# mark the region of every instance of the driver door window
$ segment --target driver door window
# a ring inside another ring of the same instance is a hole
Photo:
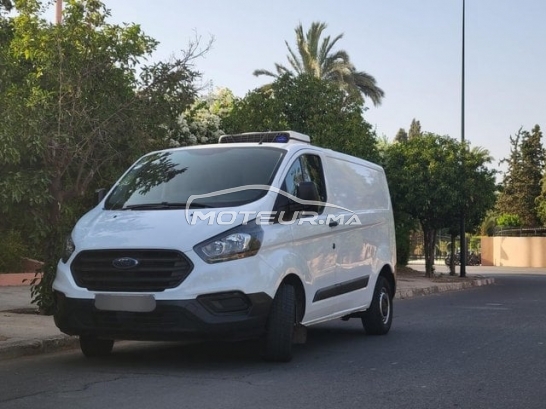
[[[296,159],[288,171],[281,187],[282,190],[298,198],[298,187],[301,182],[313,182],[316,186],[320,201],[325,202],[327,198],[321,160],[318,155],[304,154]],[[290,200],[284,196],[279,195],[274,209],[281,209],[288,207]],[[323,209],[321,206],[319,213],[321,213]]]

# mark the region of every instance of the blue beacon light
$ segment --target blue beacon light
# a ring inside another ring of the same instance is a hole
[[[274,139],[274,142],[281,143],[287,143],[289,139],[289,136],[284,134],[279,134],[281,135],[277,135]]]

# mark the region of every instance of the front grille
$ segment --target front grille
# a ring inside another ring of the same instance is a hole
[[[140,292],[154,292],[176,287],[182,283],[192,270],[193,264],[183,253],[172,250],[121,250],[88,250],[80,252],[76,257],[71,266],[71,272],[78,286],[95,291]],[[123,266],[119,268],[114,266],[114,261],[127,258],[137,260],[138,264],[132,267]]]

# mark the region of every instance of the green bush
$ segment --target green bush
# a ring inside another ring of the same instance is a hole
[[[519,216],[514,214],[503,214],[498,217],[496,222],[497,226],[501,227],[510,228],[510,227],[515,228],[520,227],[523,225]]]
[[[471,236],[470,239],[469,244],[469,248],[468,250],[476,252],[481,252],[481,237],[479,236]]]
[[[397,266],[405,266],[408,264],[410,256],[410,237],[409,233],[405,232],[400,232],[400,230],[396,230],[396,244]]]
[[[0,235],[0,272],[19,272],[22,268],[22,259],[27,253],[27,248],[19,232],[14,230],[9,230],[1,234]]]

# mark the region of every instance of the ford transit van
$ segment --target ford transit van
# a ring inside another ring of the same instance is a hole
[[[253,338],[262,340],[265,359],[286,362],[292,358],[292,343],[304,341],[306,327],[330,320],[356,318],[361,319],[365,333],[379,335],[389,332],[393,317],[393,297],[396,291],[394,223],[387,181],[382,167],[364,160],[311,145],[309,136],[290,131],[223,135],[217,144],[170,149],[149,153],[135,162],[92,210],[79,219],[67,241],[63,257],[59,262],[53,287],[56,301],[55,322],[63,333],[79,336],[82,353],[89,358],[111,353],[115,340],[235,340]]]

